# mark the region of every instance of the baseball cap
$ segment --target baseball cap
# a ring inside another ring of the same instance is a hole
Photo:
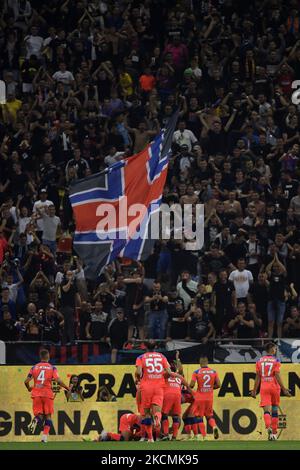
[[[48,189],[44,188],[40,190],[40,193],[47,193],[47,190]]]
[[[193,74],[193,70],[191,68],[187,68],[184,72],[184,76],[192,76]]]

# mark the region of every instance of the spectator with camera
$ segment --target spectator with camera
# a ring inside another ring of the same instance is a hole
[[[64,318],[63,342],[66,344],[69,343],[73,343],[75,338],[75,310],[76,306],[80,306],[81,299],[76,286],[74,272],[68,269],[65,275],[62,280],[61,287],[60,310]]]
[[[30,303],[27,308],[28,312],[28,316],[26,319],[26,330],[24,340],[27,341],[41,341],[42,337],[42,321],[43,309],[38,310],[36,309],[36,305],[32,303]]]
[[[69,385],[69,389],[68,391],[64,391],[66,398],[68,402],[80,402],[84,401],[83,391],[83,387],[79,384],[79,378],[76,374],[72,374],[70,378]]]
[[[199,341],[203,343],[207,343],[209,339],[213,339],[215,336],[215,329],[212,322],[210,317],[205,313],[202,308],[196,305],[192,304],[189,310],[185,315],[185,319],[188,323],[188,330],[189,332],[188,337],[195,341]]]
[[[49,280],[43,271],[39,271],[36,275],[35,277],[30,284],[29,288],[31,293],[32,293],[36,294],[38,298],[37,303],[38,307],[41,308],[45,309],[48,304],[49,304],[50,298],[49,296],[50,284]]]
[[[161,286],[160,282],[156,281],[153,284],[153,288],[145,298],[145,303],[149,303],[149,310],[147,318],[148,323],[147,327],[148,333],[148,338],[153,339],[162,339],[166,338],[168,318],[167,308],[168,296],[161,290]]]
[[[46,342],[59,343],[61,339],[61,333],[63,329],[64,323],[64,317],[59,311],[55,309],[53,304],[49,304],[45,309],[46,310],[41,309],[40,312],[42,315],[41,321],[42,335],[42,341]]]
[[[233,333],[235,337],[239,339],[250,338],[255,338],[255,323],[251,314],[247,310],[245,302],[238,302],[237,309],[235,314],[233,318],[229,321],[228,326],[229,334]]]

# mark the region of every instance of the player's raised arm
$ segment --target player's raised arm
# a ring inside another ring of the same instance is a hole
[[[285,396],[290,397],[292,396],[289,390],[284,385],[281,377],[280,372],[275,372],[275,376],[276,380],[280,387],[282,391]]]
[[[179,351],[176,351],[176,363],[178,375],[179,373],[182,376],[184,376],[183,367],[180,359],[180,355]]]
[[[70,383],[70,386],[66,385],[60,378],[57,378],[56,380],[59,385],[66,390],[69,391],[72,389],[72,385]]]

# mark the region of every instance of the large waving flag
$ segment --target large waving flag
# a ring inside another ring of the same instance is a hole
[[[149,228],[153,214],[158,210],[167,174],[168,162],[172,139],[178,116],[178,110],[170,119],[167,126],[144,150],[139,153],[112,165],[104,171],[81,180],[76,181],[71,187],[69,196],[76,223],[76,229],[74,237],[74,248],[85,264],[85,274],[88,279],[95,279],[102,271],[104,267],[119,256],[140,260],[146,259],[150,254],[155,240],[149,238]]]

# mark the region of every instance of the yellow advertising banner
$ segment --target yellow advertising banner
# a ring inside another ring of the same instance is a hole
[[[81,402],[67,402],[63,390],[57,392],[54,403],[55,412],[53,418],[53,428],[50,433],[52,441],[67,441],[80,440],[85,436],[93,437],[103,430],[117,432],[120,416],[125,412],[136,412],[134,374],[135,366],[114,366],[71,365],[58,367],[58,371],[62,380],[69,384],[70,375],[75,374],[79,376],[80,383],[83,388],[85,400]],[[259,397],[255,400],[248,396],[253,387],[255,375],[255,364],[228,364],[226,365],[214,365],[221,379],[221,388],[215,392],[214,409],[221,438],[235,440],[258,440],[266,438],[265,434],[262,411],[259,405]],[[0,366],[0,441],[36,441],[39,437],[30,435],[27,428],[32,418],[32,400],[24,385],[24,381],[30,368],[25,366]],[[291,390],[292,398],[282,397],[279,413],[279,438],[286,440],[300,440],[299,418],[300,414],[300,371],[299,364],[283,364],[282,369],[282,377],[286,386]],[[99,387],[105,385],[116,398],[116,402],[97,402],[97,394]],[[194,365],[184,366],[185,377],[190,381],[193,371],[200,366]],[[184,410],[187,405],[182,405]]]

